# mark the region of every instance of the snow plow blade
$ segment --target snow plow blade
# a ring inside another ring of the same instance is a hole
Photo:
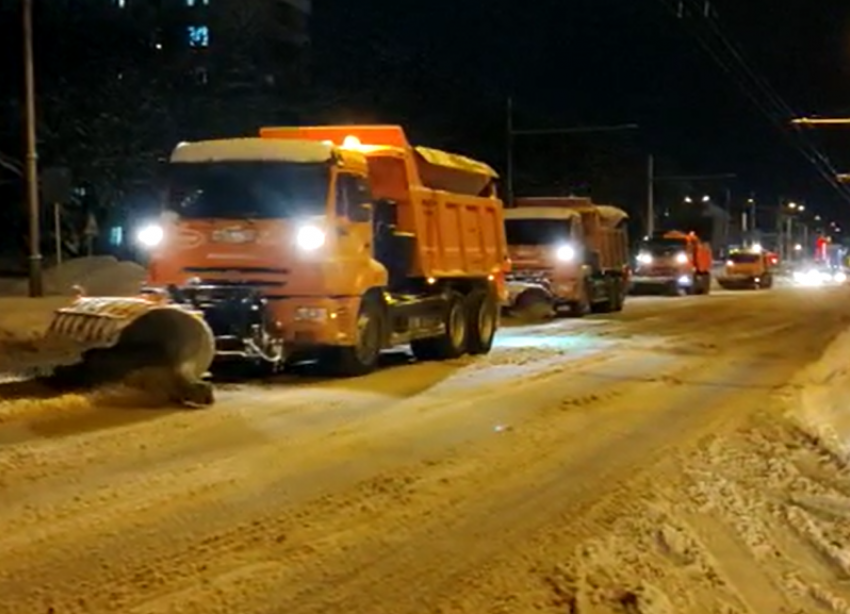
[[[200,381],[207,375],[215,356],[215,340],[212,332],[200,313],[168,303],[139,298],[80,297],[68,307],[58,310],[47,332],[47,343],[60,344],[78,351],[83,357],[83,370],[94,371],[93,378],[109,380],[119,379],[135,371],[153,369],[189,384]]]

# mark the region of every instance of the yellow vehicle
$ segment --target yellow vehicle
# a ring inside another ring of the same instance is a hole
[[[754,289],[771,288],[773,284],[773,260],[768,253],[754,251],[735,251],[730,253],[724,267],[723,273],[717,277],[718,284],[725,289]]]
[[[498,309],[509,264],[504,230],[503,207],[495,191],[496,173],[485,164],[458,155],[410,145],[402,129],[395,126],[328,126],[262,129],[260,137],[179,144],[169,163],[166,210],[160,220],[139,234],[150,250],[148,287],[138,299],[83,298],[58,313],[51,333],[93,348],[108,349],[111,357],[121,350],[149,364],[166,365],[189,380],[204,377],[214,360],[250,361],[274,369],[294,359],[314,356],[340,375],[359,375],[374,370],[382,349],[408,344],[419,359],[442,359],[489,352],[498,324]]]

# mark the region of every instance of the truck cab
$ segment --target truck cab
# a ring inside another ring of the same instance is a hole
[[[729,254],[723,268],[723,272],[718,278],[719,285],[725,289],[754,289],[771,288],[773,284],[774,269],[773,258],[771,254],[762,251],[746,250],[736,250]]]

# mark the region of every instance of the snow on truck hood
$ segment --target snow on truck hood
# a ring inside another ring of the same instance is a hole
[[[173,151],[170,159],[171,163],[197,163],[231,161],[275,161],[301,163],[323,163],[332,159],[336,147],[332,144],[318,141],[253,138],[238,138],[203,141],[179,144]]]

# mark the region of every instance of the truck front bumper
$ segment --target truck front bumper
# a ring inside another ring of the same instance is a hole
[[[763,279],[762,277],[750,275],[735,275],[733,276],[728,276],[718,277],[717,281],[720,286],[725,289],[749,289],[756,288]]]
[[[683,274],[681,275],[670,275],[648,276],[634,275],[630,278],[630,282],[633,287],[638,286],[672,286],[686,288],[693,286],[693,276]]]

